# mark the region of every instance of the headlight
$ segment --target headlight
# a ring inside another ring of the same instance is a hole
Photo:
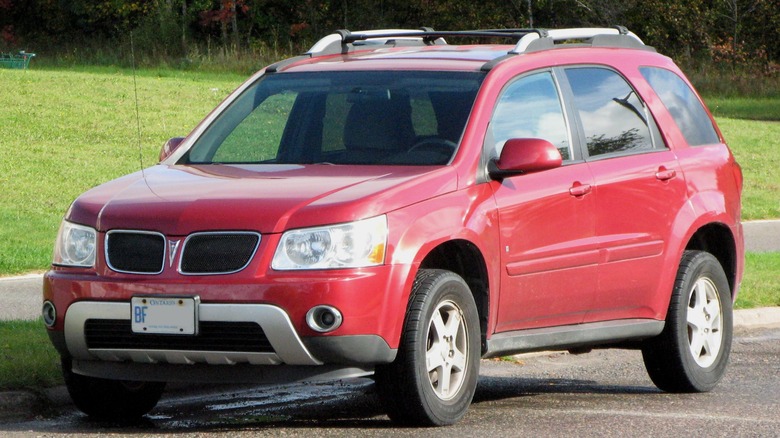
[[[347,268],[374,266],[384,263],[387,235],[387,221],[385,215],[369,219],[346,224],[289,231],[283,234],[272,261],[272,268],[276,270]]]
[[[66,266],[89,267],[93,267],[95,263],[96,247],[96,231],[92,228],[63,221],[59,230],[55,247],[53,260],[53,264]]]

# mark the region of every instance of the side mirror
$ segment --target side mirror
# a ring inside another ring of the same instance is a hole
[[[509,176],[542,171],[560,167],[562,163],[562,157],[558,149],[547,140],[533,138],[524,138],[520,139],[510,139],[506,141],[498,159],[491,160],[488,168],[491,178],[500,179]]]
[[[185,138],[183,137],[174,137],[165,142],[161,149],[159,156],[159,161],[162,161],[170,157],[181,144]]]

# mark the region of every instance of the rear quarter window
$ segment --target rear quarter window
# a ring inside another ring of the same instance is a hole
[[[682,78],[673,72],[665,69],[654,67],[643,67],[639,70],[658,96],[673,118],[676,124],[690,146],[696,146],[721,143],[719,137],[710,118],[701,102],[693,91]]]

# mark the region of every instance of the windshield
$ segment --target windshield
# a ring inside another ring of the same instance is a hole
[[[190,164],[222,163],[227,164],[356,164],[439,165],[448,163],[454,153],[484,74],[467,72],[367,71],[352,72],[281,73],[265,75],[241,94],[204,132],[179,162]]]

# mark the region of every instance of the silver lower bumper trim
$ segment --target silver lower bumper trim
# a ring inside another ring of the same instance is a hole
[[[131,303],[121,302],[101,302],[83,301],[72,304],[68,309],[65,318],[65,339],[68,350],[74,359],[88,361],[130,361],[140,363],[196,364],[200,363],[232,365],[238,364],[267,365],[283,364],[294,365],[322,365],[320,361],[313,357],[302,342],[286,313],[276,306],[259,304],[199,304],[199,321],[254,322],[261,326],[275,353],[161,350],[98,349],[88,349],[84,332],[85,322],[91,318],[131,320]]]

